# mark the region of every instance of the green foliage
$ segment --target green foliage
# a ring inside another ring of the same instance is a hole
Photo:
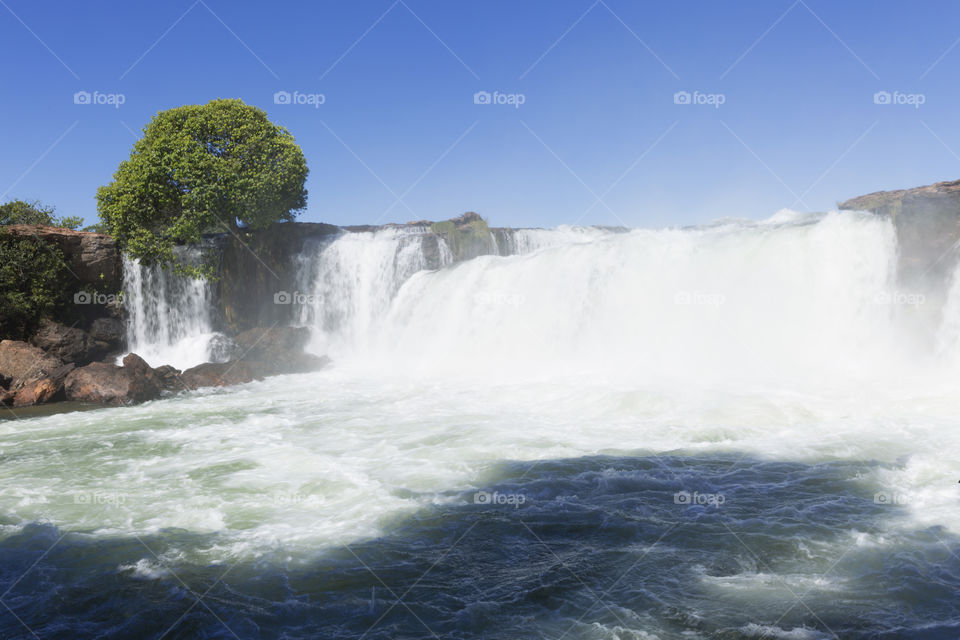
[[[33,236],[15,235],[0,229],[0,338],[23,339],[34,331],[43,317],[50,315],[64,304],[64,293],[67,289],[67,276],[68,272],[62,251]]]
[[[178,272],[196,276],[202,273],[198,268],[177,262],[173,249],[176,244],[198,242],[204,232],[234,230],[241,224],[257,230],[277,221],[291,221],[306,205],[305,180],[308,172],[303,152],[286,129],[271,123],[264,112],[239,100],[219,99],[204,105],[190,105],[159,112],[144,129],[144,136],[135,143],[129,159],[121,163],[112,182],[97,191],[98,208],[104,225],[122,249],[145,262],[171,266]]]
[[[78,216],[68,216],[60,217],[55,215],[55,207],[45,205],[38,201],[27,202],[20,200],[14,200],[0,205],[0,225],[26,224],[61,227],[71,229],[77,229],[83,224],[83,218]]]
[[[103,222],[98,222],[82,228],[82,231],[104,234],[109,234],[109,230]]]

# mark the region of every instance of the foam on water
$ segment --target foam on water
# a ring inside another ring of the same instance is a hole
[[[301,256],[302,289],[323,301],[300,318],[315,329],[313,349],[336,355],[336,367],[316,374],[280,377],[227,390],[209,390],[139,406],[0,423],[0,501],[6,526],[39,520],[100,535],[155,532],[170,527],[221,534],[217,548],[184,552],[242,557],[283,549],[309,553],[326,546],[377,535],[402,516],[486,485],[499,461],[562,459],[595,454],[724,453],[815,463],[836,460],[881,461],[857,479],[869,490],[890,493],[901,509],[891,512],[891,529],[937,524],[960,532],[952,464],[960,454],[955,340],[947,337],[960,323],[960,286],[948,295],[943,316],[930,328],[914,307],[889,303],[895,283],[896,247],[892,226],[879,218],[842,214],[815,217],[780,214],[760,224],[733,220],[703,228],[624,232],[568,229],[525,232],[523,255],[480,258],[430,272],[419,238],[399,231],[346,234]],[[162,352],[163,363],[189,365],[208,336],[203,283],[172,300],[159,295],[170,283],[148,284],[146,271],[131,269],[130,287],[143,292],[132,323],[136,351],[151,358],[151,344]],[[153,318],[163,320],[152,330],[141,328]],[[183,359],[172,358],[170,348],[186,351]]]

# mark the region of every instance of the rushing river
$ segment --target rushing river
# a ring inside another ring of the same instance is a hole
[[[514,257],[489,256],[427,272],[416,241],[398,230],[344,235],[299,257],[301,292],[312,301],[299,318],[313,329],[312,350],[333,356],[334,367],[314,374],[277,377],[231,389],[204,390],[136,406],[38,415],[0,422],[0,638],[787,638],[960,638],[960,488],[957,461],[960,456],[960,284],[907,290],[896,281],[896,239],[888,222],[855,214],[804,216],[785,212],[763,223],[727,222],[701,228],[617,233],[583,228],[523,232]],[[134,338],[156,366],[167,356],[182,367],[209,357],[215,337],[203,312],[204,286],[178,286],[166,297],[156,295],[157,277],[132,273]],[[168,305],[166,316],[146,299]]]

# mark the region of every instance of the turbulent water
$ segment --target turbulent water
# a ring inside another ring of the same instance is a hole
[[[401,230],[344,234],[299,256],[299,321],[313,329],[312,350],[332,355],[336,366],[315,374],[277,377],[231,389],[201,391],[136,406],[0,422],[0,604],[0,636],[165,638],[957,638],[960,634],[959,484],[960,280],[907,289],[897,278],[897,241],[888,221],[847,213],[813,217],[785,212],[763,222],[725,221],[703,228],[623,231],[580,229],[518,232],[513,256],[487,256],[429,271],[420,239]],[[208,328],[201,284],[170,294],[169,284],[131,269],[139,296],[131,332],[165,361]],[[138,329],[137,319],[170,329]]]

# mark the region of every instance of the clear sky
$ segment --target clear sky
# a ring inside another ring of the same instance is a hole
[[[860,193],[960,178],[960,1],[802,0],[648,2],[632,0],[333,0],[259,2],[200,0],[61,2],[42,0],[0,0],[0,199],[39,199],[66,213],[96,221],[95,193],[125,157],[142,126],[160,109],[234,96],[266,110],[271,119],[287,127],[302,146],[310,168],[308,207],[301,219],[346,224],[445,218],[473,209],[497,225],[621,224],[643,226],[696,224],[727,216],[763,218],[782,208],[821,211]],[[76,104],[73,95],[81,90],[105,104]],[[287,91],[298,104],[275,104],[277,91]]]

